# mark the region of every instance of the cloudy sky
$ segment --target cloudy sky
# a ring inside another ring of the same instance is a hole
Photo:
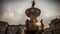
[[[25,22],[28,17],[25,15],[25,11],[26,9],[31,7],[31,4],[32,4],[32,0],[5,0],[5,1],[3,1],[1,4],[2,7],[0,7],[0,8],[2,8],[0,9],[1,11],[0,11],[0,21],[5,21],[8,22],[11,25],[25,24]],[[57,1],[56,0],[35,0],[36,4],[35,7],[39,8],[41,10],[41,15],[39,17],[37,17],[39,22],[41,19],[43,19],[43,23],[44,23],[46,29],[47,27],[50,27],[48,26],[50,22],[52,19],[55,19],[56,17],[59,18],[59,15],[60,15],[60,1],[57,0]],[[2,14],[1,14],[2,11]],[[2,9],[2,10],[1,9]]]

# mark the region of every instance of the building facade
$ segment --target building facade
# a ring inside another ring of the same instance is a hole
[[[52,34],[60,34],[60,19],[58,18],[51,20],[51,23],[49,24]]]
[[[6,22],[0,21],[0,34],[5,34],[6,33],[6,29],[8,25],[8,23]]]
[[[24,32],[26,28],[25,25],[9,25],[8,22],[0,21],[0,34],[26,34]]]

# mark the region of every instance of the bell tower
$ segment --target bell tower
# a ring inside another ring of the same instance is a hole
[[[30,18],[30,20],[27,19],[26,22],[26,29],[25,33],[28,34],[40,34],[41,33],[42,34],[44,25],[41,19],[40,23],[39,21],[38,23],[37,17],[40,16],[41,12],[41,10],[40,9],[35,7],[35,1],[33,0],[32,3],[32,7],[27,9],[25,12],[26,16]]]

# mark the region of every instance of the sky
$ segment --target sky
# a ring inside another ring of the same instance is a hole
[[[30,8],[32,4],[32,0],[4,0],[1,4],[2,7],[0,7],[0,8],[2,8],[0,9],[1,11],[0,11],[0,21],[5,21],[8,22],[8,24],[12,25],[25,24],[26,19],[29,19],[26,15],[25,13],[26,9]],[[41,15],[39,17],[37,17],[38,21],[40,21],[41,19],[43,19],[43,22],[45,26],[45,28],[48,28],[49,27],[49,24],[51,20],[55,19],[55,18],[59,18],[59,15],[60,15],[60,1],[59,0],[35,0],[36,4],[35,7],[38,8],[41,10]],[[2,10],[1,9],[2,9]],[[2,14],[1,14],[2,13]]]

